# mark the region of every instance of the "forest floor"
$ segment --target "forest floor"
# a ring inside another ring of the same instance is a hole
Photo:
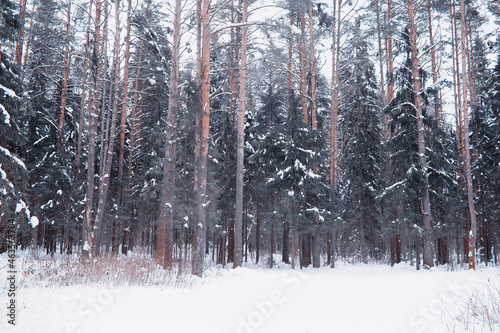
[[[149,332],[216,333],[247,333],[270,332],[275,333],[338,332],[342,333],[481,332],[500,332],[500,271],[498,267],[479,267],[477,271],[449,271],[447,266],[417,271],[411,266],[403,264],[392,267],[378,264],[370,265],[339,264],[335,269],[326,268],[294,270],[283,264],[270,269],[253,265],[236,269],[213,267],[207,269],[203,280],[189,275],[168,273],[155,266],[151,259],[122,257],[87,263],[72,259],[17,258],[16,313],[15,326],[9,325],[7,313],[9,281],[7,256],[3,253],[0,257],[0,332],[73,333]]]

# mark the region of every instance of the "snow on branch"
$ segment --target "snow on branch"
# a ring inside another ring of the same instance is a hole
[[[4,124],[5,123],[10,126],[10,115],[2,104],[0,104],[0,109],[5,118],[4,120]]]
[[[7,96],[14,98],[19,98],[16,93],[12,90],[0,84],[0,89],[4,90],[4,92],[5,92]]]
[[[24,169],[27,170],[27,169],[23,161],[18,158],[18,157],[14,155],[8,150],[0,146],[0,151],[4,153],[4,155],[5,155],[10,158],[17,164]]]

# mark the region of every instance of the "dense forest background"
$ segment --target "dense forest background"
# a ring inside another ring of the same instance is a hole
[[[17,243],[22,248],[44,249],[48,254],[82,254],[83,258],[138,251],[148,252],[167,270],[186,262],[201,277],[205,260],[236,267],[247,261],[266,261],[271,268],[278,260],[296,267],[332,265],[340,258],[353,262],[413,263],[417,268],[448,264],[499,263],[500,247],[500,53],[498,38],[500,7],[496,1],[437,0],[375,1],[242,0],[108,1],[3,0],[0,5],[0,233],[4,252],[8,221],[13,219],[18,226]]]

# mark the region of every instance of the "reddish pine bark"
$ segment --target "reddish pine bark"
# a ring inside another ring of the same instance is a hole
[[[302,120],[304,124],[308,125],[308,116],[307,93],[307,79],[306,56],[305,23],[305,14],[301,12],[300,17],[300,26],[301,30],[299,50],[300,77],[300,101],[302,109]]]
[[[17,42],[15,53],[15,61],[20,67],[23,53],[24,33],[25,28],[24,25],[26,9],[26,0],[21,0],[20,5],[20,18],[19,22],[20,26],[19,33],[19,38]]]
[[[196,24],[197,28],[196,33],[196,40],[197,52],[196,57],[197,79],[197,88],[201,90],[202,82],[202,39],[202,11],[201,0],[196,0]],[[201,107],[195,112],[195,157],[194,180],[193,184],[195,196],[198,191],[199,185],[199,156],[200,152],[201,132],[201,115],[202,117]]]
[[[422,85],[420,76],[415,22],[415,16],[413,0],[408,0],[408,9],[410,36],[410,41],[412,60],[412,66],[413,82],[415,97],[415,103],[417,127],[418,152],[420,164],[423,172],[424,182],[422,190],[421,207],[424,233],[423,246],[423,261],[424,267],[433,267],[432,234],[431,236],[432,228],[431,223],[432,215],[430,203],[429,186],[428,175],[427,171],[428,169],[426,157],[423,115],[423,102],[421,94]]]
[[[309,27],[310,55],[310,64],[311,80],[310,84],[311,98],[311,127],[313,131],[317,129],[317,112],[316,79],[316,69],[314,40],[314,31],[313,8],[312,0],[310,0],[308,8]],[[314,215],[314,230],[312,240],[312,245],[313,267],[318,269],[320,266],[320,254],[321,250],[320,237],[320,232],[318,222],[318,216]],[[318,173],[318,168],[314,164],[313,169],[314,173]]]
[[[375,3],[376,6],[377,24],[378,48],[379,52],[379,66],[381,82],[382,109],[387,105],[386,98],[385,87],[385,83],[383,63],[383,58],[382,39],[380,11],[379,0],[376,0]],[[384,132],[385,134],[387,125],[385,117],[383,116]]]
[[[174,241],[173,236],[173,222],[175,187],[176,144],[177,130],[177,116],[179,108],[179,62],[181,31],[181,0],[175,0],[175,7],[171,64],[170,79],[169,109],[167,119],[167,137],[165,151],[163,180],[163,184],[160,211],[160,224],[165,233],[161,238],[164,244],[160,244],[160,237],[158,243],[158,255],[162,255],[161,251],[163,250],[163,258],[157,257],[163,264],[163,268],[168,269],[172,269],[173,265],[173,245]]]
[[[28,31],[28,37],[26,41],[26,43],[23,61],[22,64],[22,68],[25,70],[28,57],[30,44],[31,38],[32,29],[33,25],[33,15],[30,19],[30,25]],[[32,8],[31,12],[34,14],[36,1],[33,1]],[[89,11],[89,15],[90,17],[90,13]]]
[[[236,35],[238,30],[233,26],[230,29],[231,36],[230,57],[231,57],[230,80],[230,99],[229,110],[231,119],[233,122],[238,112],[238,104],[237,106],[239,90],[238,89],[238,84],[239,50],[238,40]],[[228,221],[227,228],[228,245],[227,260],[228,263],[234,263],[235,245],[235,221]],[[238,22],[238,13],[240,11],[235,9],[234,1],[231,1],[231,23],[234,24]]]
[[[394,97],[394,75],[393,56],[393,52],[392,29],[391,31],[392,23],[392,0],[388,0],[387,5],[388,6],[387,11],[387,18],[389,26],[389,30],[387,36],[386,46],[387,52],[387,61],[388,81],[387,86],[388,84],[387,95],[387,102],[389,105]]]
[[[436,50],[434,40],[432,20],[432,14],[431,1],[428,1],[428,9],[429,29],[431,61],[432,75],[433,79],[433,83],[435,86],[438,82],[439,77],[439,73],[436,61]],[[438,89],[435,94],[435,116],[438,126],[441,127],[442,125],[442,106],[440,93],[440,89]]]
[[[462,78],[463,100],[463,129],[462,133],[464,146],[464,156],[463,154],[466,178],[467,194],[470,219],[469,247],[468,256],[469,269],[475,269],[475,255],[476,249],[475,242],[477,231],[477,219],[474,204],[474,193],[472,176],[471,171],[471,165],[469,141],[469,123],[467,91],[468,87],[467,82],[467,56],[468,50],[466,46],[467,32],[467,25],[465,15],[465,7],[464,0],[460,0],[461,17],[460,18],[461,21],[462,41],[461,45],[462,49]]]

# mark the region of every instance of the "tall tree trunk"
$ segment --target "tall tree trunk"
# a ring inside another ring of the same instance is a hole
[[[388,0],[387,5],[387,20],[389,28],[387,32],[386,39],[386,44],[387,78],[387,105],[391,105],[391,101],[393,100],[394,96],[394,78],[393,55],[392,26],[392,7],[392,0]],[[390,112],[386,112],[383,116],[384,132],[384,141],[386,145],[386,156],[390,164],[391,153],[389,147],[389,141],[391,137],[391,131],[389,126],[390,120]]]
[[[293,45],[294,43],[293,39],[293,35],[290,31],[290,34],[288,42],[288,53],[287,76],[287,95],[286,108],[287,116],[290,112],[291,104],[291,95],[293,84]],[[291,28],[294,24],[293,15],[290,15],[290,26]]]
[[[123,193],[124,189],[123,172],[124,160],[125,138],[126,130],[127,108],[129,78],[130,41],[131,18],[131,0],[128,0],[127,19],[125,42],[124,76],[123,81],[122,104],[120,123],[120,136],[119,145],[118,168],[117,180],[118,186],[117,197],[119,202],[123,204]]]
[[[237,29],[233,26],[231,28],[231,38],[230,55],[231,59],[230,78],[230,93],[229,114],[231,121],[235,121],[238,110],[238,81],[239,55],[239,44],[237,36]],[[234,220],[228,219],[227,230],[228,245],[227,258],[227,263],[234,263],[234,250],[235,224]],[[239,20],[239,9],[235,9],[234,0],[231,0],[231,24],[233,25],[240,21]]]
[[[196,58],[197,80],[197,90],[201,92],[202,80],[203,82],[202,55],[202,3],[201,5],[202,0],[196,0],[196,43],[197,51]],[[201,126],[202,108],[200,104],[200,107],[196,110],[195,115],[195,158],[194,179],[193,184],[195,196],[198,191],[199,185],[199,159],[201,140]]]
[[[461,45],[462,49],[462,78],[463,100],[463,129],[462,133],[464,145],[464,156],[466,179],[468,203],[470,218],[469,248],[468,257],[469,269],[475,269],[476,262],[475,261],[476,246],[477,222],[476,214],[474,204],[474,192],[471,171],[469,137],[469,123],[467,91],[468,87],[467,82],[467,53],[468,51],[466,47],[467,31],[467,25],[465,15],[465,7],[464,0],[460,0],[462,41]]]
[[[300,101],[302,109],[302,119],[304,124],[307,125],[308,123],[307,86],[307,71],[306,64],[307,66],[306,44],[306,40],[305,36],[306,32],[305,30],[306,26],[305,19],[305,14],[301,12],[300,17],[300,25],[301,33],[300,38],[299,53],[300,75]]]
[[[22,64],[22,68],[25,69],[26,69],[27,59],[28,59],[30,43],[31,39],[33,24],[33,14],[32,17],[30,19],[30,23],[28,31],[28,36],[26,39],[26,45],[24,48],[25,50],[23,59]],[[34,14],[36,1],[34,0],[32,6],[32,10],[30,11]],[[89,11],[89,15],[90,17],[90,13]]]
[[[120,226],[119,232],[122,237],[122,254],[127,255],[129,249],[129,245],[131,234],[131,230],[130,221],[132,217],[124,211],[129,208],[128,203],[128,189],[127,185],[129,180],[124,180],[123,173],[125,161],[124,159],[125,147],[125,142],[127,119],[127,113],[129,86],[130,64],[130,36],[132,15],[131,6],[132,5],[131,0],[128,0],[127,16],[127,20],[125,38],[124,73],[123,80],[123,86],[121,107],[119,151],[118,162],[117,185],[117,197],[123,221]],[[131,158],[131,152],[129,152],[129,158]]]
[[[157,258],[162,261],[164,269],[172,269],[173,263],[173,227],[175,187],[176,146],[177,132],[177,116],[179,108],[179,78],[181,26],[181,0],[175,0],[175,6],[172,51],[170,78],[169,108],[167,119],[167,137],[165,150],[163,184],[160,211],[160,225],[165,233],[159,238]],[[160,239],[165,243],[160,245]],[[160,253],[163,248],[164,253]]]
[[[459,166],[459,175],[461,181],[462,179],[462,136],[461,132],[462,128],[462,105],[460,76],[459,63],[458,40],[458,35],[455,10],[455,6],[451,4],[450,9],[451,24],[452,36],[452,51],[453,73],[455,108],[456,130],[456,136],[457,150]]]
[[[18,37],[15,53],[15,62],[19,65],[17,66],[21,66],[22,57],[23,53],[24,33],[25,29],[24,22],[25,24],[26,4],[27,0],[21,0],[20,5],[20,16],[19,23],[20,27],[19,32],[19,39]],[[68,4],[69,6],[69,1]]]
[[[389,30],[387,34],[386,46],[387,50],[387,69],[388,73],[387,74],[388,78],[387,89],[387,102],[389,105],[394,97],[394,78],[393,55],[393,51],[392,28],[392,0],[388,0],[387,7],[387,19],[389,27]]]
[[[308,108],[307,101],[308,97],[307,92],[307,67],[306,40],[306,26],[305,13],[300,13],[300,26],[301,30],[299,50],[300,78],[300,92],[301,90],[300,98],[302,109],[302,119],[303,125],[306,129],[308,126]],[[310,262],[310,236],[308,235],[302,234],[302,256],[300,261],[302,266],[304,261],[308,262],[307,263],[306,268]],[[272,262],[272,251],[271,253],[271,264]],[[308,249],[305,252],[304,249]]]
[[[103,243],[107,246],[106,242],[108,239],[103,240],[102,237],[104,233],[104,225],[103,227],[104,213],[99,220],[100,209],[105,210],[106,208],[107,196],[107,190],[104,191],[100,188],[109,187],[109,181],[107,186],[104,186],[104,177],[106,177],[106,156],[109,149],[109,138],[111,126],[112,110],[113,99],[114,97],[112,92],[113,88],[113,79],[109,73],[107,56],[108,52],[108,39],[109,27],[108,20],[106,19],[103,28],[101,47],[104,61],[103,62],[103,73],[106,77],[103,79],[101,116],[100,151],[99,162],[100,166],[99,173],[99,181],[98,194],[99,198],[95,224],[95,254],[99,255]],[[103,17],[108,18],[110,13],[110,2],[105,2]],[[101,192],[106,192],[103,197],[103,205],[101,202]],[[108,90],[108,84],[110,85]]]
[[[195,239],[192,268],[192,274],[201,277],[203,273],[203,266],[205,254],[206,230],[206,207],[209,202],[206,194],[207,186],[207,167],[209,138],[210,106],[210,19],[209,15],[210,7],[210,0],[202,0],[202,106],[201,133],[199,145],[198,172],[198,190],[196,194],[197,210],[197,222],[195,226]]]
[[[100,178],[104,173],[104,165],[103,161],[107,150],[108,137],[110,124],[110,119],[111,115],[109,110],[111,106],[113,96],[110,92],[109,96],[110,100],[107,101],[107,82],[113,80],[110,78],[106,78],[103,80],[102,99],[102,105],[100,125],[100,136],[99,141],[101,146],[100,147],[99,163],[100,167],[99,172]],[[109,54],[107,48],[108,40],[108,20],[105,19],[102,34],[102,39],[101,48],[103,56]],[[108,17],[109,13],[109,4],[107,1],[104,5],[104,17]],[[103,72],[106,76],[108,72],[108,61],[103,61]],[[104,56],[105,60],[106,56]]]
[[[229,81],[230,79],[230,98],[229,109],[231,120],[235,119],[237,112],[238,104],[237,106],[239,90],[238,89],[238,79],[239,57],[239,44],[237,36],[237,30],[234,25],[239,22],[239,10],[237,10],[234,4],[234,0],[231,0],[231,24],[233,25],[230,29],[231,40],[230,51],[230,58],[231,64]]]
[[[376,7],[377,23],[378,48],[379,56],[379,65],[381,85],[382,107],[383,109],[387,105],[385,91],[385,81],[384,74],[383,59],[382,36],[381,29],[380,6],[379,1],[381,0],[376,0],[375,3]],[[386,133],[388,124],[387,123],[386,118],[383,114],[384,133]]]
[[[99,0],[96,3],[96,10],[94,22],[95,31],[94,36],[94,48],[91,61],[92,69],[91,73],[92,77],[89,105],[89,124],[88,145],[87,178],[85,203],[84,212],[82,232],[83,245],[83,249],[82,253],[84,257],[88,257],[92,254],[94,239],[92,229],[92,215],[94,187],[95,165],[96,136],[97,122],[99,107],[102,65],[102,61],[100,51],[100,39],[101,11],[101,1]]]
[[[394,97],[394,76],[393,63],[392,40],[392,25],[391,21],[392,17],[392,1],[388,0],[387,17],[389,29],[386,33],[386,55],[387,77],[388,81],[387,88],[387,97],[385,93],[383,79],[384,79],[383,68],[380,23],[377,27],[379,39],[380,67],[382,90],[381,88],[383,109],[384,109],[382,116],[383,128],[384,145],[387,167],[389,171],[386,175],[386,181],[389,183],[390,170],[392,169],[391,154],[391,150],[389,145],[391,138],[390,120],[391,116],[391,102]],[[398,263],[397,254],[397,241],[396,236],[392,235],[390,238],[391,265],[392,267],[396,261]],[[380,9],[378,0],[377,1],[377,21],[380,21]],[[400,225],[395,225],[398,230]]]
[[[242,0],[242,16],[241,39],[241,57],[240,80],[239,105],[237,128],[237,159],[236,182],[236,199],[235,222],[235,235],[234,258],[233,269],[242,265],[242,230],[243,208],[243,194],[244,162],[244,125],[246,105],[246,101],[247,49],[247,28],[246,24],[248,20],[248,0]]]
[[[473,44],[472,35],[472,31],[469,23],[467,29],[467,46],[468,76],[469,82],[470,100],[471,108],[475,107],[477,94],[476,89],[476,81],[474,73],[476,72],[474,54],[472,51]],[[474,119],[474,113],[471,113],[472,119]]]
[[[309,31],[310,53],[310,71],[311,79],[310,83],[311,99],[311,126],[314,131],[317,127],[317,116],[316,83],[316,69],[315,54],[315,50],[314,43],[315,45],[314,30],[313,13],[312,0],[310,0],[309,3],[308,14],[309,22]]]
[[[429,30],[429,35],[431,59],[431,63],[434,93],[434,106],[435,116],[436,122],[438,127],[442,127],[443,120],[442,109],[441,93],[441,89],[437,87],[438,82],[439,78],[439,70],[437,65],[436,52],[436,45],[434,39],[433,29],[432,10],[432,1],[428,0],[427,6],[428,8]],[[441,236],[437,239],[438,249],[438,259],[441,264],[446,261],[445,256],[444,250],[446,247],[446,238]]]
[[[86,84],[87,76],[89,61],[89,45],[91,24],[92,8],[93,1],[89,1],[88,17],[84,56],[83,62],[84,64],[83,70],[82,87],[80,106],[80,113],[78,131],[77,145],[76,154],[76,159],[75,164],[78,171],[80,166],[82,146],[83,130],[85,109],[86,91]]]
[[[310,83],[311,99],[311,127],[314,132],[317,128],[317,115],[316,76],[315,48],[314,45],[315,40],[314,35],[313,7],[312,0],[310,0],[308,8],[309,29],[310,53],[310,71],[311,79]],[[319,218],[316,214],[314,217],[314,228],[312,240],[312,246],[313,268],[320,268],[320,255],[321,251],[320,236]],[[313,170],[315,174],[318,172],[317,166],[313,164]]]
[[[288,43],[288,52],[287,75],[287,80],[286,103],[286,115],[288,116],[291,111],[291,98],[293,83],[293,51],[294,41],[293,34],[290,32]],[[290,235],[292,228],[290,218],[294,219],[293,218],[291,212],[291,206],[287,199],[285,203],[286,207],[286,215],[284,224],[283,229],[283,245],[282,258],[283,262],[289,264],[290,262],[289,258],[290,256]],[[290,28],[294,25],[293,15],[290,13]],[[288,134],[288,139],[290,139],[290,134]],[[292,239],[293,237],[293,231],[292,233]]]
[[[332,71],[331,112],[330,135],[330,165],[329,169],[330,179],[330,185],[335,192],[337,190],[338,166],[338,122],[339,100],[340,55],[340,39],[341,17],[342,0],[334,0],[334,22],[332,26],[333,31],[332,56]]]
[[[333,13],[332,36],[332,63],[331,94],[331,105],[330,128],[330,142],[329,181],[333,194],[332,200],[334,200],[336,195],[338,182],[338,123],[339,101],[340,56],[340,39],[341,17],[342,0],[333,0]],[[335,248],[336,234],[335,227],[332,228],[330,242],[330,265],[333,269],[335,258]]]
[[[432,73],[434,89],[436,89],[435,94],[435,116],[438,126],[441,127],[442,125],[442,109],[440,93],[440,89],[436,88],[438,81],[439,77],[439,73],[436,60],[436,49],[434,41],[433,29],[432,18],[432,5],[430,0],[428,0],[428,10],[429,28],[430,46]]]
[[[460,67],[459,44],[460,45],[457,19],[456,14],[455,4],[453,1],[451,5],[451,13],[452,31],[454,34],[454,38],[451,45],[454,47],[454,83],[456,83],[454,90],[456,98],[455,102],[457,129],[456,128],[457,154],[459,181],[460,189],[465,196],[466,190],[466,186],[464,160],[463,123],[463,111],[461,82]],[[463,225],[462,244],[463,258],[468,258],[469,228],[468,223],[464,220]]]
[[[419,160],[423,174],[424,182],[422,190],[421,209],[423,221],[424,236],[423,241],[423,256],[424,266],[429,267],[433,267],[432,234],[432,228],[431,223],[432,217],[429,191],[428,170],[426,157],[425,138],[423,118],[423,102],[421,94],[422,85],[420,76],[418,58],[414,8],[413,4],[413,0],[408,0],[408,10],[410,30],[410,42],[412,58],[412,69],[415,98],[415,103],[417,127],[418,152]]]
[[[113,100],[113,106],[111,114],[111,119],[108,121],[109,125],[109,130],[107,126],[104,130],[108,132],[101,148],[104,152],[102,155],[102,160],[100,161],[101,169],[99,180],[98,205],[95,222],[96,244],[95,253],[98,254],[101,243],[102,229],[102,223],[106,209],[106,206],[110,183],[110,178],[113,156],[118,111],[118,107],[120,102],[119,86],[120,78],[120,23],[119,14],[120,0],[116,0],[115,5],[115,35],[113,55],[113,66],[114,68],[112,84],[113,90],[112,96]]]
[[[67,9],[66,36],[64,52],[63,78],[62,85],[62,92],[59,117],[58,128],[57,150],[61,150],[62,147],[64,120],[67,101],[68,87],[69,75],[71,59],[71,52],[69,42],[70,37],[71,19],[71,2],[68,0],[67,3]],[[25,0],[23,0],[24,4],[25,6]]]

